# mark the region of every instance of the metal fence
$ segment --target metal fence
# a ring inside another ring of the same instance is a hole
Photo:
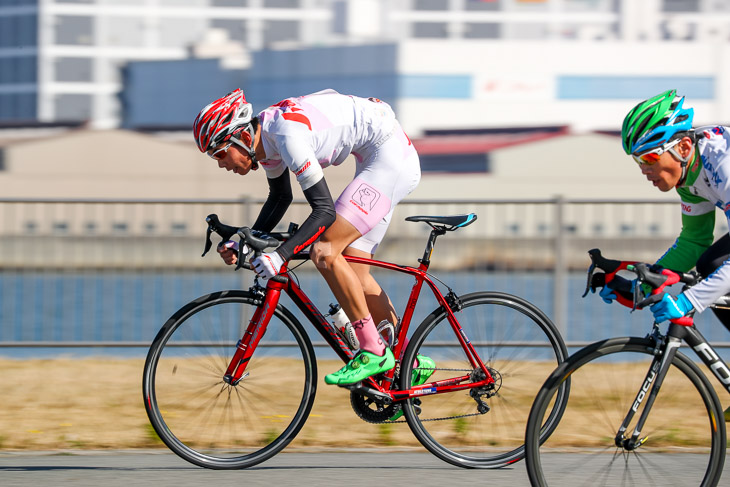
[[[226,288],[247,288],[252,281],[250,273],[232,271],[213,254],[200,259],[204,244],[206,215],[216,212],[224,222],[239,226],[253,222],[263,201],[254,200],[189,201],[41,200],[0,199],[0,347],[147,347],[162,323],[182,304],[202,294]],[[486,288],[520,295],[540,306],[561,328],[568,341],[576,345],[606,336],[636,333],[631,328],[645,322],[618,306],[599,308],[600,300],[581,300],[590,248],[601,248],[608,257],[653,262],[675,239],[681,225],[678,203],[664,200],[623,201],[552,199],[547,200],[407,201],[397,206],[387,237],[379,249],[377,258],[416,266],[430,229],[425,224],[405,222],[405,216],[477,213],[476,223],[438,239],[431,270],[444,280],[457,282],[460,294]],[[324,308],[333,298],[310,263],[296,271],[303,280],[310,279],[313,299]],[[402,289],[411,290],[409,285],[379,270],[375,276],[396,302]],[[708,339],[722,343],[727,341],[724,328],[706,313],[697,322],[707,323]],[[294,201],[281,228],[291,221],[302,222],[310,210],[305,201]]]

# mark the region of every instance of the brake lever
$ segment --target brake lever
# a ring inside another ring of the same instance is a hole
[[[585,291],[581,297],[584,298],[588,295],[589,292],[592,288],[592,278],[594,273],[597,266],[594,262],[592,262],[588,270],[587,280],[586,285]]]
[[[236,271],[244,267],[245,262],[245,258],[249,254],[243,254],[243,250],[245,245],[243,237],[241,237],[239,241],[238,249],[237,254],[237,259],[236,266],[234,270]]]
[[[204,251],[201,256],[202,257],[203,257],[208,253],[212,246],[211,236],[212,232],[212,228],[209,224],[207,229],[206,236],[206,241]]]

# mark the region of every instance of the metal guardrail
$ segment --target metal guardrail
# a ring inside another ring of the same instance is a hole
[[[24,199],[0,198],[0,347],[146,347],[157,329],[174,310],[196,296],[225,287],[246,288],[251,276],[230,272],[213,257],[199,258],[204,242],[204,216],[217,212],[227,223],[242,224],[253,221],[263,199],[173,200]],[[598,320],[627,321],[620,315],[599,317],[579,307],[585,303],[575,300],[580,274],[588,265],[586,250],[596,247],[604,249],[604,255],[650,261],[662,254],[680,231],[678,201],[653,199],[641,200],[598,200],[558,198],[546,199],[484,200],[406,200],[397,207],[387,236],[378,251],[378,259],[415,264],[429,230],[425,225],[404,222],[405,217],[418,214],[437,215],[477,212],[476,223],[438,240],[432,272],[458,273],[465,263],[471,271],[463,287],[466,291],[481,288],[508,291],[540,304],[567,337],[576,312],[585,313],[586,324]],[[305,200],[294,201],[284,222],[304,220],[310,210]],[[594,340],[569,339],[575,345]],[[60,323],[74,332],[59,331]],[[129,303],[141,301],[140,309]]]

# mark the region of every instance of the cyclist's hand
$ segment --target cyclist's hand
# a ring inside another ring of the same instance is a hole
[[[660,323],[667,320],[678,319],[684,317],[693,307],[690,301],[683,294],[679,294],[676,298],[668,293],[663,293],[662,299],[650,307],[656,322]]]
[[[284,263],[284,261],[280,255],[275,251],[268,253],[264,253],[252,260],[252,264],[257,275],[264,279],[269,279],[277,275]]]
[[[599,295],[603,300],[605,303],[610,304],[614,301],[617,297],[614,290],[612,289],[607,285],[603,287],[599,293]]]
[[[224,262],[229,265],[237,264],[238,249],[239,243],[232,240],[228,241],[223,243],[218,246],[217,250]],[[249,252],[248,247],[244,244],[243,254],[248,254]]]

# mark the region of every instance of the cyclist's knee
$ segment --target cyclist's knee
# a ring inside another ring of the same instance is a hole
[[[318,269],[327,269],[332,267],[332,260],[336,257],[332,251],[332,246],[330,242],[317,241],[313,245],[310,254],[310,258]]]

